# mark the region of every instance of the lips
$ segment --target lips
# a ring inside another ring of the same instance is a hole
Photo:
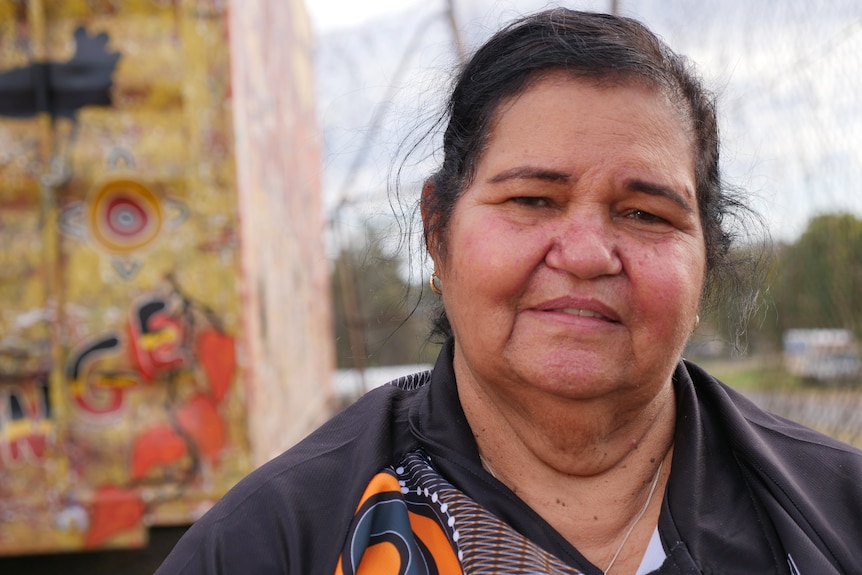
[[[607,319],[606,317],[598,313],[591,310],[584,309],[568,308],[562,308],[564,309],[552,310],[548,311],[556,311],[564,313],[571,315],[583,317],[590,317],[602,319]]]
[[[600,301],[592,299],[560,298],[544,302],[534,307],[535,311],[561,313],[571,316],[598,319],[611,322],[620,322],[620,316],[614,309]]]

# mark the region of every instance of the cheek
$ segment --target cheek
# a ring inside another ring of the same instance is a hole
[[[670,334],[679,329],[688,330],[687,326],[692,321],[699,305],[703,286],[704,268],[704,256],[700,249],[687,249],[691,246],[675,246],[675,249],[664,250],[659,248],[652,249],[642,252],[640,256],[631,260],[632,267],[629,274],[639,315],[651,317],[663,333]]]
[[[529,276],[541,258],[541,250],[535,231],[523,229],[499,218],[489,217],[462,218],[450,238],[449,252],[451,261],[448,269],[451,280],[471,289],[476,293],[505,297],[508,292],[516,292]]]

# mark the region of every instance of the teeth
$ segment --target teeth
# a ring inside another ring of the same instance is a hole
[[[604,317],[600,314],[590,310],[571,308],[565,308],[561,311],[568,314],[577,316],[598,318],[602,318]]]

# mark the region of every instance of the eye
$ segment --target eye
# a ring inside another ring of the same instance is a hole
[[[629,212],[628,217],[633,219],[647,223],[663,223],[667,221],[660,217],[645,211],[636,209]]]
[[[524,206],[529,207],[547,207],[551,204],[548,199],[544,197],[530,196],[518,196],[511,199],[514,203]]]

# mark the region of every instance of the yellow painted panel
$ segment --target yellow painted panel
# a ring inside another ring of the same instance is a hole
[[[142,1],[109,2],[42,0],[43,10],[19,11],[20,3],[0,0],[0,81],[26,69],[46,72],[57,116],[50,122],[47,110],[20,118],[0,107],[0,207],[0,417],[0,554],[143,544],[148,524],[190,522],[250,469],[245,392],[241,387],[238,348],[242,340],[235,184],[226,16],[215,4]],[[84,51],[102,63],[107,82],[103,93],[63,93],[68,62]],[[27,59],[28,41],[43,37],[43,60],[35,64]],[[5,15],[19,22],[12,30]],[[44,23],[31,19],[43,12]]]
[[[311,34],[300,0],[228,4],[223,0],[0,0],[0,89],[18,81],[18,95],[0,99],[0,283],[0,517],[0,554],[142,545],[148,524],[187,523],[201,514],[242,475],[304,435],[327,416],[332,356],[322,226],[319,196],[319,144],[314,116],[310,62]],[[82,91],[71,62],[84,56],[96,82]],[[51,90],[27,92],[37,81]]]

